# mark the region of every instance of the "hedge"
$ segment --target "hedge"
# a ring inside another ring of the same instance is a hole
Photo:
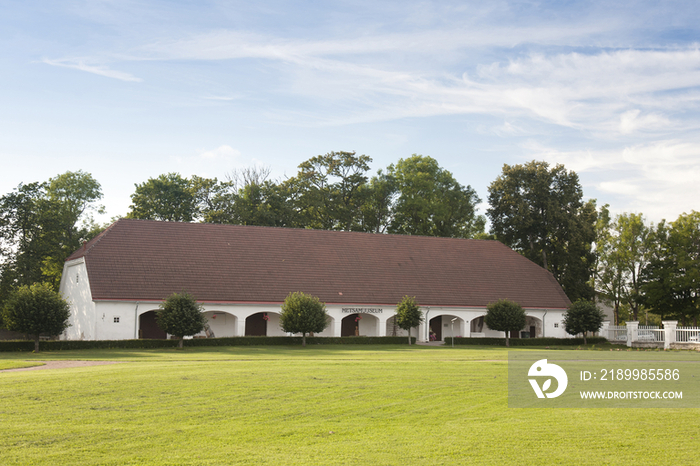
[[[510,347],[519,346],[533,347],[544,346],[577,346],[585,344],[583,338],[557,338],[546,337],[542,338],[509,338]],[[505,338],[484,337],[479,338],[454,337],[454,345],[473,345],[496,346],[505,346]],[[603,337],[587,337],[587,344],[599,344],[609,341]],[[451,337],[445,337],[445,345],[451,345],[452,341]]]
[[[99,340],[95,341],[75,340],[56,340],[40,341],[40,351],[52,351],[90,349],[141,349],[164,348],[175,348],[178,343],[178,339],[166,340],[160,340],[139,339],[137,340]],[[273,337],[261,336],[247,336],[245,337],[233,337],[198,339],[190,339],[184,340],[184,347],[233,346],[302,346],[302,337],[277,336]],[[307,345],[341,345],[345,344],[358,345],[407,344],[407,337],[375,337],[361,336],[359,337],[307,337]],[[13,340],[11,341],[0,341],[0,352],[34,351],[34,342],[27,340]],[[412,337],[413,343],[416,337]]]

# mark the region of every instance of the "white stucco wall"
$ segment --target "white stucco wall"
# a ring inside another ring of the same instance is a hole
[[[92,340],[96,339],[95,330],[95,305],[92,299],[86,266],[83,258],[64,263],[64,268],[59,290],[62,295],[68,302],[71,308],[71,314],[69,320],[70,325],[66,330],[61,337],[62,339],[79,340]]]
[[[82,258],[65,264],[60,291],[71,305],[70,326],[62,337],[73,340],[114,340],[139,338],[139,316],[150,311],[158,310],[160,302],[134,302],[92,301],[85,263]],[[267,336],[282,336],[287,335],[280,327],[280,304],[257,304],[205,303],[203,307],[210,328],[216,337],[244,336],[246,318],[257,313],[268,313]],[[330,324],[319,336],[341,336],[342,319],[354,314],[360,314],[359,334],[363,336],[384,336],[393,334],[393,318],[396,312],[395,306],[345,304],[341,305],[327,305]],[[410,333],[421,341],[428,340],[428,322],[435,317],[440,317],[442,338],[452,336],[452,319],[456,318],[454,325],[454,336],[468,336],[503,337],[504,333],[491,330],[485,326],[479,335],[471,335],[471,321],[485,315],[486,308],[424,307],[422,311],[426,320]],[[544,334],[539,336],[566,338],[571,336],[566,333],[562,323],[564,310],[546,310],[528,309],[525,314],[544,322],[538,326],[538,334],[542,328]],[[397,329],[396,336],[407,336],[406,330]],[[197,336],[205,338],[205,331]]]

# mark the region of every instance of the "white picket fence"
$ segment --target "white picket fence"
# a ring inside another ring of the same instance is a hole
[[[638,326],[637,341],[644,342],[661,342],[665,341],[664,334],[665,336],[665,330],[661,329],[657,326]]]
[[[605,337],[612,342],[625,342],[627,346],[651,344],[670,348],[672,344],[679,343],[691,344],[696,343],[700,344],[700,327],[677,327],[677,321],[663,321],[664,326],[663,330],[657,326],[641,326],[636,322],[632,321],[627,323],[627,325],[616,326],[612,325],[608,322],[604,322],[600,332],[600,335]]]
[[[684,327],[676,329],[676,342],[693,342],[697,343],[700,342],[700,327]]]
[[[619,326],[612,325],[608,327],[608,335],[604,335],[608,340],[613,341],[627,341],[627,327],[623,325]]]

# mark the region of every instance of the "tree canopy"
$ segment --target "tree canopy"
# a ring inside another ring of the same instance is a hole
[[[570,305],[564,315],[563,324],[567,333],[572,335],[583,334],[584,344],[586,344],[586,340],[587,332],[595,332],[600,329],[605,318],[605,314],[592,301],[582,300],[578,300]]]
[[[506,346],[509,347],[509,333],[512,331],[518,331],[524,327],[526,323],[526,314],[522,307],[518,304],[510,300],[502,299],[487,305],[487,312],[484,317],[484,321],[489,328],[493,330],[505,332],[505,336]]]
[[[502,174],[488,186],[490,206],[486,213],[491,221],[491,230],[497,239],[553,273],[571,301],[581,298],[592,299],[594,294],[590,281],[593,274],[595,256],[592,247],[595,237],[596,210],[594,201],[584,202],[582,190],[576,173],[566,170],[562,164],[551,168],[546,162],[533,161],[523,165],[504,165]]]
[[[393,207],[393,214],[389,229],[389,233],[447,237],[471,238],[484,230],[485,218],[476,214],[476,205],[481,201],[471,186],[463,186],[455,180],[451,173],[439,166],[438,162],[431,157],[414,154],[411,158],[399,160],[396,165],[390,165],[387,171],[398,196]]]
[[[167,297],[165,301],[158,307],[156,323],[159,327],[168,334],[178,337],[179,341],[178,346],[182,349],[184,337],[194,335],[202,331],[206,323],[206,318],[204,317],[202,305],[198,303],[194,297],[186,292],[174,293]]]
[[[601,208],[596,227],[596,271],[595,280],[596,288],[603,299],[613,304],[616,325],[619,321],[619,311],[622,303],[626,304],[632,312],[633,319],[637,321],[642,299],[641,290],[641,276],[651,257],[653,232],[653,228],[645,224],[642,214],[618,214],[612,222],[606,205]]]
[[[649,262],[642,271],[640,290],[641,302],[662,318],[676,318],[684,325],[692,324],[697,327],[700,316],[700,212],[693,211],[689,214],[683,214],[668,226],[665,221],[660,222],[653,233],[651,242],[652,246]]]
[[[39,351],[40,335],[54,336],[60,334],[69,326],[70,308],[68,303],[47,283],[38,283],[30,286],[24,285],[19,287],[11,293],[3,308],[3,322],[8,330],[29,334],[34,337],[35,345],[35,352]]]
[[[281,308],[280,325],[285,332],[302,334],[302,345],[306,347],[306,334],[313,332],[322,332],[328,325],[328,315],[325,306],[318,298],[301,292],[289,293]]]
[[[135,185],[135,192],[131,195],[132,203],[127,218],[151,220],[189,222],[200,220],[203,216],[212,195],[212,191],[218,187],[217,180],[202,178],[194,176],[190,179],[184,178],[178,173],[168,173],[150,179],[143,183]]]
[[[65,259],[83,243],[98,234],[101,229],[93,220],[91,214],[103,210],[96,202],[102,197],[100,185],[90,174],[79,171],[63,173],[46,181],[19,185],[16,189],[0,198],[0,303],[14,287],[47,281],[56,291],[59,285]]]

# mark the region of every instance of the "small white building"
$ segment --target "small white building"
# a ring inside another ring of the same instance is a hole
[[[327,329],[317,336],[372,336],[407,335],[395,325],[395,307],[404,295],[415,296],[427,320],[418,330],[418,340],[455,336],[476,337],[505,335],[487,328],[482,321],[488,304],[503,298],[517,302],[527,311],[527,325],[515,337],[566,337],[561,318],[570,302],[552,274],[499,242],[445,238],[229,225],[184,223],[120,219],[66,260],[60,290],[71,304],[70,325],[62,339],[108,340],[167,337],[154,322],[159,304],[172,293],[186,291],[203,304],[209,327],[200,337],[221,337],[251,335],[285,335],[279,324],[280,306],[290,292],[301,291],[318,297],[326,306],[330,317]]]

